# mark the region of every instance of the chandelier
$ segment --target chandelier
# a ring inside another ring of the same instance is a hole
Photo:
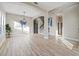
[[[24,10],[23,14],[24,12],[24,16],[22,20],[20,20],[20,22],[22,29],[22,33],[24,29],[24,27],[25,27],[27,22],[26,21],[25,13],[26,13]]]
[[[24,10],[23,14],[24,12],[24,16],[22,20],[20,20],[20,24],[23,26],[25,26],[27,22],[26,23],[25,12]]]

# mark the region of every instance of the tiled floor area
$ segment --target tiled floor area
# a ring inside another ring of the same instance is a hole
[[[62,40],[58,40],[58,41],[53,37],[50,36],[49,39],[44,39],[42,35],[36,34],[35,33],[33,37],[31,40],[29,34],[25,34],[27,33],[23,34],[25,33],[21,34],[23,33],[19,34],[10,38],[6,40],[6,42],[2,47],[1,49],[0,47],[0,55],[3,56],[74,56],[79,55],[79,53],[78,49],[76,50],[71,50],[64,45],[61,41]]]

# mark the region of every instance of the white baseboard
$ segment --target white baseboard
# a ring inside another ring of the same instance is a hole
[[[38,34],[44,35],[44,33],[40,33]]]
[[[67,40],[67,39],[75,41],[79,41],[79,39],[69,37],[65,36],[64,37],[62,40],[63,43],[70,49],[71,49],[75,46]]]
[[[79,39],[70,37],[64,36],[64,39],[74,40],[75,41],[79,41]]]

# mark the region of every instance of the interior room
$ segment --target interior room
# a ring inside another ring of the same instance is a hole
[[[79,56],[79,3],[77,2],[0,2],[0,56]]]

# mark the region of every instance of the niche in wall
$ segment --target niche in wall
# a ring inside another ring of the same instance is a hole
[[[62,20],[62,16],[58,16],[58,21],[57,26],[58,24],[58,35],[62,35],[62,27],[63,25]]]

